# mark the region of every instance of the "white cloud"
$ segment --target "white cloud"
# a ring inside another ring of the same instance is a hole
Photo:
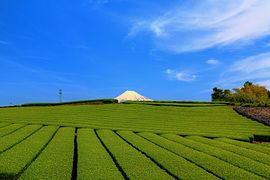
[[[182,81],[188,82],[196,80],[197,76],[192,74],[190,74],[184,71],[179,71],[168,69],[166,71],[165,69],[165,74],[170,78],[168,79]]]
[[[253,73],[259,71],[261,71],[265,69],[270,69],[270,53],[263,53],[258,55],[246,58],[242,60],[236,61],[231,68],[231,71],[237,71],[245,73]]]
[[[247,80],[255,82],[269,82],[270,76],[270,53],[264,53],[260,54],[242,59],[235,62],[229,67],[229,70],[222,74],[220,80],[217,84],[224,85],[228,85],[238,83],[242,83]]]
[[[210,59],[206,61],[207,64],[212,65],[218,65],[220,62],[218,60],[214,59]]]
[[[265,87],[270,90],[270,80],[264,80],[266,81],[261,81],[256,83],[259,84],[263,86],[267,86]]]
[[[184,52],[200,50],[216,46],[224,46],[237,43],[240,44],[245,44],[262,37],[270,35],[270,15],[269,11],[270,7],[270,0],[221,0],[217,1],[213,0],[206,0],[204,1],[195,1],[191,6],[183,7],[183,5],[176,5],[176,8],[167,10],[167,12],[157,17],[150,19],[143,19],[134,23],[129,34],[132,36],[144,31],[149,31],[153,33],[158,46],[175,52]]]

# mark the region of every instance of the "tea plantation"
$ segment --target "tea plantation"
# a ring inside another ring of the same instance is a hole
[[[195,104],[168,104],[164,105],[156,104],[143,104],[121,104],[61,106],[0,108],[0,179],[140,179],[270,179],[270,145],[266,142],[257,144],[249,142],[256,136],[268,137],[270,133],[270,127],[239,115],[230,107],[225,105]]]

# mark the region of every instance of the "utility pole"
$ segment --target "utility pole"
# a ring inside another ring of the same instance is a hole
[[[59,92],[59,101],[61,104],[62,100],[62,89],[60,87]]]

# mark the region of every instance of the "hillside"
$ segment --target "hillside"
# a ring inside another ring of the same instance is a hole
[[[183,135],[200,135],[210,137],[229,137],[237,139],[250,139],[254,134],[261,135],[270,135],[270,127],[238,115],[230,106],[208,106],[212,104],[191,104],[191,107],[179,106],[154,106],[139,104],[108,104],[106,105],[85,105],[83,106],[29,107],[8,108],[0,109],[0,122],[19,123],[27,123],[62,126],[83,127],[88,127],[96,129],[129,130],[140,132],[146,131],[158,133],[175,133]]]
[[[136,104],[117,104],[69,106],[24,107],[4,108],[0,109],[0,179],[93,179],[202,179],[270,179],[270,148],[269,143],[254,144],[247,142],[253,139],[254,135],[266,137],[270,135],[270,127],[243,117],[239,115],[228,106],[198,103],[187,106],[180,106],[187,103],[175,103],[179,106],[169,106],[163,106]]]

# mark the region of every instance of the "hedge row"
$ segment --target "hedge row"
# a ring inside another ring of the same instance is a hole
[[[258,144],[255,144],[244,142],[239,141],[231,139],[225,138],[217,138],[216,140],[231,144],[241,147],[245,148],[259,152],[264,153],[270,155],[270,149],[266,147],[258,146]],[[270,143],[268,143],[269,144],[270,146]]]
[[[166,134],[162,136],[170,140],[180,143],[184,145],[192,148],[218,158],[231,164],[251,172],[255,174],[260,175],[253,178],[254,179],[264,179],[259,176],[269,177],[269,173],[264,171],[269,168],[266,167],[268,166],[250,159],[222,149],[218,148],[199,142],[198,142],[194,139],[189,139],[181,137],[177,135],[171,134]]]
[[[201,179],[218,179],[217,177],[192,163],[181,157],[165,149],[160,147],[145,139],[141,137],[130,131],[121,131],[117,133],[129,142],[151,157],[162,166],[177,177],[181,179],[198,179],[199,176],[200,178]]]
[[[146,103],[144,104],[151,103],[179,103],[183,104],[181,103],[194,104],[228,104],[228,102],[218,101],[211,102],[209,101],[183,101],[167,100],[155,100],[153,101],[126,101],[123,103],[143,103],[141,104]]]
[[[0,139],[0,153],[4,151],[25,138],[30,135],[37,130],[43,126],[40,125],[28,125],[16,131],[15,132],[5,136],[1,138]]]
[[[95,100],[83,100],[73,101],[65,102],[49,103],[26,103],[21,105],[22,107],[37,106],[51,106],[66,105],[70,105],[75,104],[73,105],[80,104],[107,104],[118,103],[118,100],[114,99],[97,99]]]
[[[25,124],[13,124],[6,126],[2,128],[1,129],[0,133],[0,137],[2,137],[11,133],[25,126]]]
[[[158,178],[163,179],[173,179],[172,177],[163,170],[159,168],[159,167],[143,154],[131,146],[122,139],[112,131],[108,130],[100,130],[99,129],[98,134],[104,143],[105,145],[113,155],[118,163],[121,167],[129,179],[156,179]]]
[[[196,145],[195,141],[196,142],[201,144],[199,145],[204,148],[207,147],[207,153],[225,161],[226,161],[241,168],[267,178],[270,178],[270,166],[267,165],[251,159],[247,157],[243,156],[227,150],[222,149],[222,147],[217,147],[212,145],[214,144],[208,142],[208,139],[200,137],[194,136],[190,136],[181,140],[186,139],[190,140],[192,145]]]
[[[15,179],[24,169],[28,165],[34,160],[35,156],[37,156],[40,151],[53,135],[57,128],[58,127],[50,126],[46,126],[39,130],[39,131],[23,141],[12,148],[10,150],[6,151],[0,155],[0,179],[10,179],[14,178]],[[43,169],[44,167],[40,168]]]
[[[163,137],[150,133],[139,133],[140,136],[142,136],[152,142],[161,146],[166,149],[175,153],[182,157],[187,159],[192,162],[212,173],[216,175],[222,179],[241,179],[245,178],[250,179],[255,179],[259,177],[255,175],[238,167],[226,162],[219,159],[215,157],[188,147],[182,144],[171,141]]]
[[[21,179],[29,180],[30,179],[71,179],[73,164],[74,141],[74,137],[75,129],[70,127],[63,127],[58,130],[54,137],[48,145],[31,165],[25,171],[20,178]]]
[[[270,143],[261,143],[260,146],[270,148],[270,147]],[[269,153],[270,151],[270,150],[269,148]]]
[[[84,128],[86,129],[78,129],[77,135],[78,151],[78,155],[77,176],[77,180],[84,179],[94,179],[98,177],[98,178],[103,179],[123,179],[123,178],[119,170],[118,170],[109,154],[106,151],[97,137],[93,129],[88,129]]]
[[[1,122],[0,124],[0,128],[10,125],[10,123],[5,122]]]
[[[254,160],[265,164],[270,165],[270,156],[269,156],[266,154],[252,150],[241,147],[227,143],[221,141],[215,140],[210,139],[202,137],[194,137],[196,140],[200,142],[208,144],[212,146],[226,150],[234,153]],[[192,138],[194,138],[193,137],[189,137]],[[270,169],[270,166],[269,167]]]

